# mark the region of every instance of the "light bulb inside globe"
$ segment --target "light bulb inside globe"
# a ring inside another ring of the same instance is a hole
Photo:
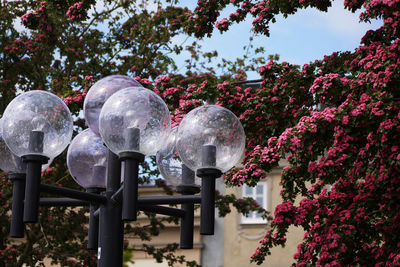
[[[245,134],[242,125],[236,116],[229,110],[220,106],[212,105],[206,105],[195,109],[189,112],[183,119],[178,127],[176,144],[178,153],[184,164],[195,171],[200,168],[216,168],[223,172],[226,172],[237,164],[243,155],[245,147]]]
[[[105,103],[100,113],[100,119],[99,124],[100,134],[104,142],[111,151],[118,155],[124,152],[136,152],[147,156],[155,154],[161,148],[169,134],[170,128],[170,113],[164,101],[156,94],[152,91],[142,87],[130,87],[121,90],[113,94]]]
[[[71,175],[78,184],[87,189],[90,188],[105,188],[106,184],[106,171],[107,161],[106,159],[107,149],[103,144],[103,140],[90,129],[86,129],[77,135],[72,141],[68,149],[67,156],[67,165]]]
[[[120,75],[110,75],[96,82],[89,90],[85,98],[83,107],[84,111],[84,116],[87,123],[89,127],[92,131],[98,135],[100,135],[99,130],[99,120],[100,112],[104,104],[109,97],[116,92],[122,89],[129,87],[142,87],[142,85],[131,77]]]

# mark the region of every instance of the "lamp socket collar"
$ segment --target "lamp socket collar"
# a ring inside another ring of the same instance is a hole
[[[141,153],[137,152],[126,151],[123,151],[118,154],[120,160],[131,159],[138,160],[139,162],[143,162],[145,157],[146,156]]]
[[[184,195],[192,195],[196,194],[200,192],[200,186],[199,186],[195,184],[181,184],[177,186],[176,187],[176,192],[177,192]]]
[[[105,191],[105,188],[95,187],[88,187],[87,189],[86,187],[86,192],[91,193],[97,194],[101,194],[101,192]]]
[[[223,173],[218,169],[216,168],[211,168],[207,167],[209,168],[201,168],[197,169],[196,174],[199,177],[203,178],[210,177],[217,178],[221,177]]]
[[[26,174],[24,173],[9,173],[7,177],[9,178],[7,179],[14,180],[25,180],[26,178]]]
[[[41,162],[39,163],[44,164],[48,163],[49,159],[49,158],[43,155],[33,154],[30,154],[22,156],[22,158],[24,162]]]

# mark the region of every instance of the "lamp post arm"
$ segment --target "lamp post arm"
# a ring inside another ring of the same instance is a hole
[[[61,187],[45,184],[41,184],[40,187],[40,191],[45,193],[54,194],[60,196],[69,197],[75,199],[89,202],[93,204],[104,204],[107,202],[107,198],[104,196],[97,194],[79,191],[77,190]]]
[[[93,216],[96,218],[98,218],[100,214],[100,208],[99,208],[93,212]]]
[[[121,203],[122,199],[122,196],[124,185],[123,183],[118,190],[111,196],[111,200],[116,202]]]
[[[48,207],[65,206],[73,207],[84,206],[89,206],[91,202],[76,199],[68,198],[40,198],[40,206]],[[140,204],[138,209],[142,211],[153,212],[159,214],[167,215],[169,216],[184,217],[185,213],[183,210],[175,208],[146,204]],[[99,209],[98,209],[92,213],[97,218],[99,214]]]
[[[72,207],[85,206],[89,206],[90,204],[90,202],[77,199],[69,198],[40,198],[40,203],[39,201],[40,206],[47,207],[61,207],[65,206]]]
[[[181,218],[185,216],[185,212],[184,210],[175,208],[162,206],[154,205],[139,204],[139,210],[144,211],[151,212],[164,215],[179,217]]]
[[[159,196],[143,197],[139,197],[137,202],[141,205],[142,204],[150,204],[154,205],[161,204],[175,204],[192,203],[196,204],[201,202],[201,196],[191,195],[184,195],[180,196]]]

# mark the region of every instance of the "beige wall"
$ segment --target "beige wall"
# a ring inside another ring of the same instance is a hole
[[[265,233],[268,229],[268,224],[257,224],[249,225],[240,223],[240,214],[237,213],[235,209],[232,209],[232,213],[226,216],[225,221],[225,229],[224,233],[225,237],[224,256],[224,267],[242,267],[259,266],[254,263],[250,263],[250,258],[258,246],[258,241],[263,238]],[[272,249],[272,254],[266,258],[265,262],[261,266],[271,266],[275,267],[286,266],[290,266],[293,261],[293,256],[297,249],[297,244],[302,240],[303,234],[301,229],[293,227],[289,229],[289,233],[287,237],[287,243],[285,248],[280,248],[282,247]],[[274,210],[277,204],[281,202],[280,192],[281,188],[279,184],[280,181],[281,169],[277,169],[268,175],[267,179],[269,190],[269,196],[267,191],[267,196],[270,203],[268,209],[273,213]],[[226,190],[227,194],[233,193],[240,197],[241,193],[241,188],[230,188]]]
[[[143,244],[150,244],[160,248],[170,243],[179,243],[180,237],[180,226],[173,223],[165,223],[166,227],[160,230],[160,235],[152,237],[152,241],[143,241],[132,235],[125,235],[125,239],[128,239],[130,244],[139,248]],[[201,237],[199,233],[200,222],[199,209],[195,210],[194,227],[194,245],[193,249],[178,250],[176,255],[184,255],[187,260],[195,260],[199,264],[201,260],[201,252],[202,246],[201,241]],[[167,266],[166,262],[160,263],[155,262],[152,257],[143,252],[134,252],[133,259],[135,264],[130,266],[137,266],[150,267],[155,266],[160,267]],[[163,191],[159,188],[153,187],[146,187],[140,189],[139,195],[142,196],[161,195]],[[145,225],[148,221],[146,216],[142,215],[138,217],[138,221],[132,224]],[[176,264],[177,267],[186,266],[186,264],[180,265]],[[164,215],[159,215],[160,217]]]

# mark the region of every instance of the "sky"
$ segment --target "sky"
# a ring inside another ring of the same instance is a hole
[[[253,42],[254,47],[262,46],[265,49],[264,58],[271,54],[280,54],[280,61],[286,61],[293,64],[303,65],[316,59],[322,59],[324,55],[329,55],[336,51],[352,51],[359,46],[361,39],[366,31],[370,29],[378,29],[383,23],[379,20],[375,20],[370,23],[360,23],[359,18],[360,12],[354,13],[344,9],[343,0],[336,0],[326,13],[310,8],[300,10],[294,15],[289,16],[286,19],[281,16],[277,17],[277,22],[270,25],[270,37],[262,36],[255,36]],[[252,17],[248,17],[246,21],[232,26],[228,31],[222,34],[215,30],[212,38],[206,38],[199,42],[205,50],[209,51],[216,50],[221,58],[232,60],[244,53],[243,46],[249,45],[249,38],[251,35]],[[189,54],[183,54],[175,58],[179,66],[184,65],[184,60],[188,58]],[[229,13],[234,12],[235,8],[230,8],[221,14],[219,19],[229,16]],[[186,0],[182,2],[192,9],[195,7],[196,1]],[[248,80],[260,78],[258,73],[248,73]],[[177,37],[176,42],[182,41],[182,37]]]

